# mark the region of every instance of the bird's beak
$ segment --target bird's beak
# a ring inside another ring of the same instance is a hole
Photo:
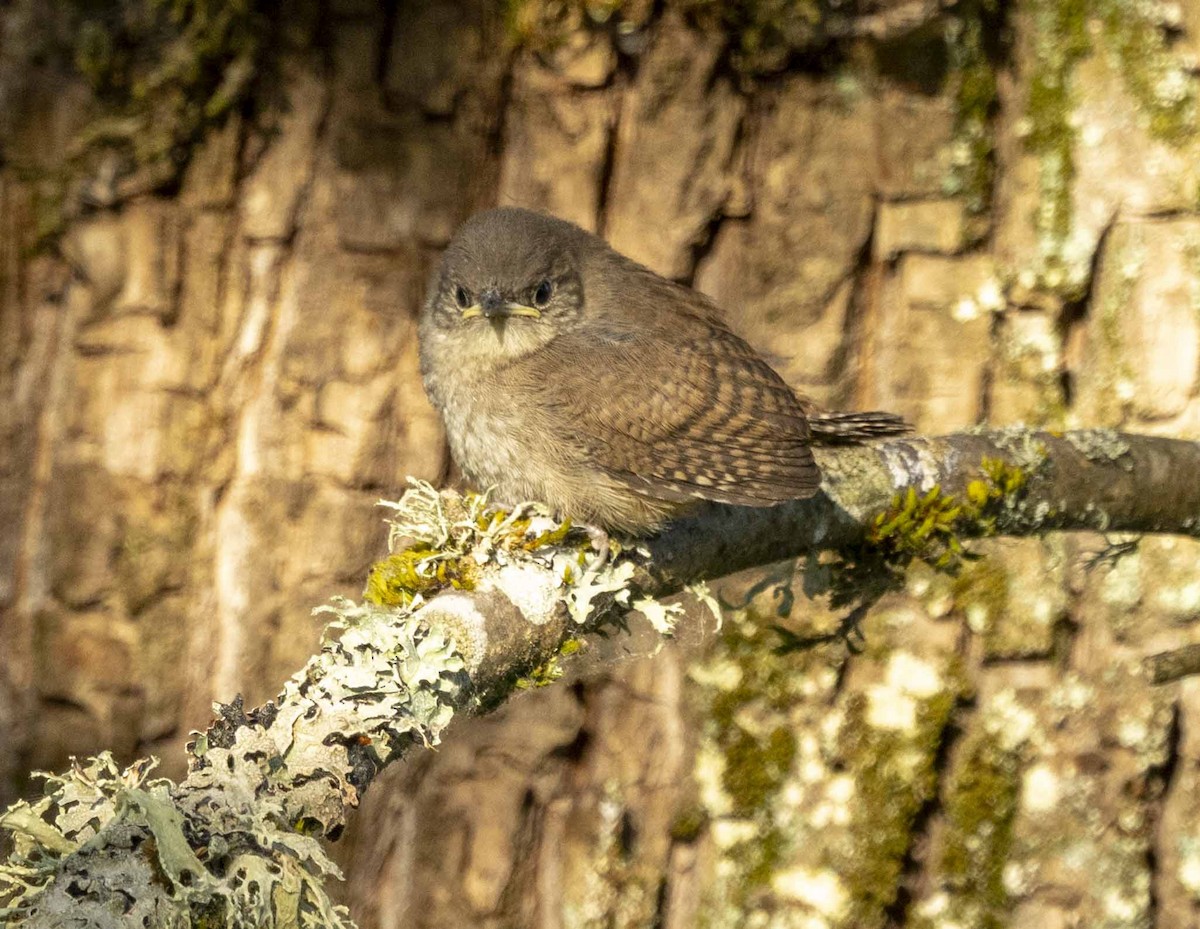
[[[481,296],[480,301],[462,310],[461,315],[463,319],[482,317],[490,320],[517,317],[540,319],[542,314],[534,307],[503,300],[497,293],[485,291]]]
[[[536,308],[525,305],[510,302],[506,303],[488,318],[526,317],[524,318],[540,319],[542,314]],[[484,316],[488,316],[485,310]]]

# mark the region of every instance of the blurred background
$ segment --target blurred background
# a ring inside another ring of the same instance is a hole
[[[297,0],[5,0],[0,22],[0,800],[30,791],[29,771],[109,748],[124,762],[153,752],[178,776],[189,730],[207,725],[213,700],[266,701],[318,646],[321,623],[309,611],[335,593],[356,596],[386,540],[378,498],[399,496],[408,474],[439,483],[452,476],[442,433],[418,381],[414,327],[428,273],[455,226],[476,209],[506,203],[546,210],[600,232],[629,256],[712,295],[797,389],[830,406],[897,410],[929,433],[1024,422],[1056,429],[1091,425],[1200,438],[1200,126],[1196,121],[1199,0]],[[1139,669],[1146,653],[1200,639],[1200,546],[1186,539],[1057,536],[979,544],[986,556],[953,578],[919,567],[865,619],[861,654],[836,644],[779,657],[773,622],[802,633],[830,631],[839,617],[802,593],[820,566],[785,566],[725,581],[726,623],[704,641],[522,696],[491,717],[456,725],[442,746],[386,773],[335,852],[348,872],[343,894],[363,929],[434,927],[1066,927],[1183,929],[1200,925],[1200,692],[1193,681],[1151,688]]]

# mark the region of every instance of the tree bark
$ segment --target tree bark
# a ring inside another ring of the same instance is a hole
[[[26,774],[110,747],[119,765],[153,753],[181,781],[188,734],[234,693],[260,705],[319,648],[322,624],[308,605],[351,595],[385,544],[375,500],[396,494],[410,473],[442,487],[452,473],[440,426],[420,387],[413,333],[428,273],[453,229],[475,209],[506,203],[554,212],[605,236],[622,252],[710,295],[792,386],[825,408],[894,410],[928,436],[1025,422],[1056,434],[1088,424],[1155,436],[1200,437],[1200,318],[1194,309],[1197,268],[1196,0],[1174,6],[1016,2],[712,3],[695,0],[503,3],[465,0],[243,4],[68,3],[13,0],[0,10],[0,805],[33,791]],[[334,854],[347,873],[346,900],[369,929],[726,927],[800,920],[842,929],[1121,924],[1193,929],[1200,900],[1200,701],[1192,678],[1154,687],[1145,656],[1180,652],[1198,639],[1200,543],[1189,535],[1074,533],[980,539],[952,577],[897,557],[921,526],[894,520],[883,588],[871,609],[842,600],[862,577],[819,557],[720,580],[724,624],[685,622],[669,645],[654,635],[592,639],[571,686],[537,688],[381,774]],[[137,85],[163,121],[98,119]],[[833,634],[852,612],[866,641],[856,650]],[[921,496],[913,512],[946,516],[945,501]],[[1028,479],[1070,482],[1068,468]],[[779,644],[826,643],[777,656]]]

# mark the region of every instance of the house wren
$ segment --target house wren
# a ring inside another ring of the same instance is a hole
[[[562,514],[605,530],[646,534],[698,499],[747,506],[766,506],[814,495],[821,479],[809,445],[817,441],[854,441],[907,430],[901,418],[886,413],[822,414],[798,396],[752,347],[730,330],[717,306],[704,295],[666,279],[614,251],[603,240],[570,223],[523,209],[500,208],[474,215],[455,233],[433,281],[420,323],[420,359],[425,388],[445,422],[452,454],[469,480],[507,502],[540,500]]]

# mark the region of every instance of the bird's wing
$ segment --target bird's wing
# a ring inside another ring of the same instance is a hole
[[[544,383],[567,386],[563,396],[547,399],[564,431],[574,435],[597,467],[650,498],[675,501],[698,499],[758,507],[813,495],[821,478],[809,446],[810,434],[805,414],[794,393],[757,353],[718,321],[690,316],[671,321],[672,327],[644,328],[621,322],[596,322],[556,338],[536,355]]]

